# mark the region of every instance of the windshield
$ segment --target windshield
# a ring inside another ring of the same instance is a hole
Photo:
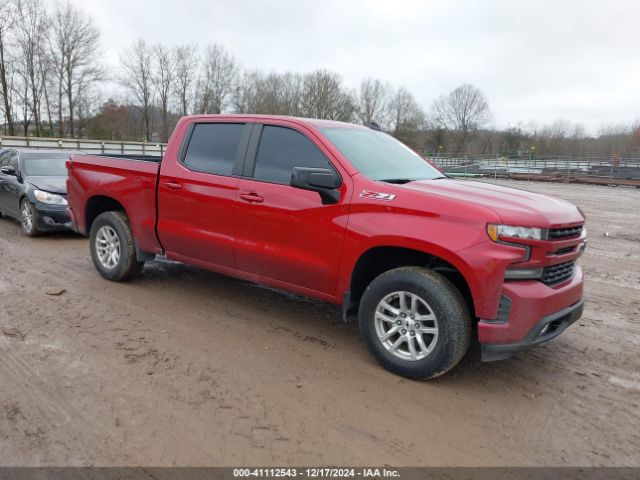
[[[68,153],[27,153],[23,154],[23,168],[27,176],[67,176],[66,161],[70,156],[72,154]]]
[[[443,174],[405,145],[386,133],[369,129],[325,127],[320,129],[352,164],[364,175],[370,179],[403,183],[409,181],[442,178]]]

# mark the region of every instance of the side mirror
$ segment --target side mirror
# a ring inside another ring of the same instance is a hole
[[[290,184],[293,187],[318,192],[322,200],[323,204],[334,204],[338,202],[340,198],[340,193],[338,190],[342,183],[340,176],[331,169],[298,167],[294,167],[292,173]]]
[[[12,166],[2,166],[4,167],[0,167],[0,172],[6,175],[17,176],[17,173],[14,167]]]

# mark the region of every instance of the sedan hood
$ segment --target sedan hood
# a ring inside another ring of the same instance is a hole
[[[67,176],[30,176],[25,179],[33,185],[38,189],[52,193],[61,194],[67,194],[66,185]]]
[[[446,179],[441,180],[419,181],[408,183],[400,187],[404,188],[445,197],[489,208],[502,218],[504,224],[545,228],[583,222],[584,218],[576,206],[564,200],[523,190],[495,185],[481,182]]]

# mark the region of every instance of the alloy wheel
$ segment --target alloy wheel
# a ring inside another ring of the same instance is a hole
[[[418,295],[405,291],[396,291],[385,296],[378,304],[375,311],[375,328],[379,339],[385,349],[393,355],[403,360],[410,361],[422,360],[430,354],[436,346],[439,331],[437,318],[433,310],[425,300]]]
[[[115,229],[108,225],[103,225],[98,231],[95,238],[95,247],[99,262],[105,269],[113,269],[118,265],[120,258],[121,251],[119,238]]]

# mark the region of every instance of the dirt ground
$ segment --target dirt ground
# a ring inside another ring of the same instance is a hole
[[[501,181],[497,182],[563,197],[581,206],[588,216],[589,246],[581,261],[586,275],[586,307],[584,317],[556,340],[506,361],[482,365],[474,349],[453,372],[434,382],[414,382],[389,374],[375,363],[359,338],[357,326],[341,324],[337,308],[302,299],[176,263],[159,262],[146,266],[141,278],[125,285],[101,280],[90,261],[87,240],[71,233],[31,239],[22,236],[17,222],[0,219],[0,465],[151,465],[452,465],[640,465],[640,190],[602,187]]]

